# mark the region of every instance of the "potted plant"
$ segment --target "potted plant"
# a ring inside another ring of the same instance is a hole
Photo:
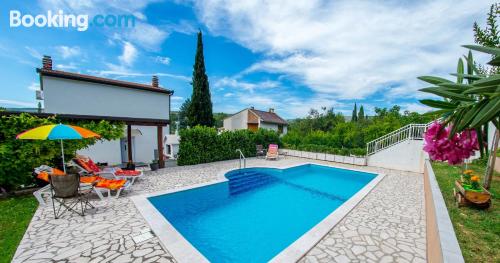
[[[151,164],[150,162],[150,167],[152,171],[155,171],[159,169],[159,165],[158,160],[152,160]]]
[[[455,180],[455,187],[454,192],[456,199],[458,207],[463,204],[472,204],[477,206],[486,208],[490,206],[491,202],[491,194],[479,184],[480,179],[478,175],[475,174],[473,170],[465,170],[461,176],[461,180]]]

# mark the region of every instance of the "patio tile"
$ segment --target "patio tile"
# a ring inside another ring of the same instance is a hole
[[[156,236],[136,244],[132,238],[151,230],[129,197],[134,195],[170,189],[217,180],[223,171],[238,168],[238,160],[231,160],[214,163],[168,168],[152,172],[147,172],[145,177],[134,184],[131,191],[123,192],[119,199],[113,198],[103,201],[94,198],[95,210],[91,211],[84,217],[66,213],[61,219],[54,219],[51,206],[38,208],[12,262],[138,262],[175,262],[168,250],[164,248]],[[299,262],[376,262],[380,261],[417,262],[425,262],[425,221],[423,193],[423,178],[421,174],[397,171],[371,167],[364,167],[290,157],[278,161],[268,161],[252,158],[247,159],[247,167],[258,166],[268,166],[281,167],[308,162],[320,163],[361,170],[385,173],[386,177],[337,225],[311,250]]]

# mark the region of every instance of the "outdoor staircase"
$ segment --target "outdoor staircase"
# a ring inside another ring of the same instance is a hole
[[[239,194],[267,184],[278,181],[276,177],[269,175],[253,171],[243,171],[243,172],[231,175],[228,177],[229,183],[230,194],[233,195]]]
[[[374,154],[380,151],[388,148],[396,144],[409,140],[423,140],[425,132],[428,128],[434,121],[426,124],[409,124],[401,128],[378,138],[367,143],[367,156]]]
[[[426,124],[410,124],[367,143],[366,153],[367,165],[372,166],[408,171],[419,172],[423,172],[423,166],[426,155],[423,150],[423,141],[425,132],[434,121]]]

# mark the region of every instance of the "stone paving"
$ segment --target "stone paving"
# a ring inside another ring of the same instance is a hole
[[[54,219],[51,206],[39,207],[14,257],[13,262],[176,262],[156,237],[137,243],[132,238],[151,230],[129,197],[134,195],[187,186],[216,180],[221,173],[238,167],[237,160],[198,165],[168,168],[154,172],[146,172],[145,178],[137,181],[131,189],[118,198],[114,198],[103,201],[96,199],[92,202],[96,208],[88,211],[85,217],[67,213],[60,219]],[[283,167],[307,162],[322,163],[348,168],[385,173],[386,177],[338,224],[312,249],[302,258],[300,262],[426,262],[426,253],[423,178],[421,174],[370,167],[362,167],[335,163],[288,157],[277,161],[268,161],[252,158],[247,160],[247,167],[258,166]]]

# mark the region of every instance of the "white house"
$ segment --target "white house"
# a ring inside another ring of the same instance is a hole
[[[62,118],[68,119],[113,120],[125,122],[126,126],[122,140],[101,141],[77,153],[89,156],[97,162],[106,162],[110,164],[120,164],[130,161],[148,163],[155,159],[160,159],[161,166],[164,158],[164,152],[163,133],[164,129],[168,134],[168,128],[170,112],[170,99],[173,91],[165,89],[159,86],[157,77],[153,76],[151,84],[143,84],[116,80],[52,69],[52,59],[46,55],[43,60],[43,67],[36,70],[40,76],[40,83],[41,91],[38,98],[44,100],[44,114],[56,114]]]
[[[250,107],[232,115],[224,119],[224,129],[229,131],[233,130],[244,129],[255,131],[261,128],[273,130],[283,135],[287,133],[287,127],[288,123],[276,113],[272,107],[267,111],[263,111],[254,109],[254,107]]]

